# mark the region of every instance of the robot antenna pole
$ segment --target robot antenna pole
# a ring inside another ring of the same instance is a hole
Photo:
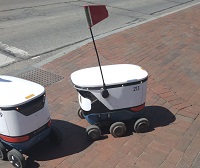
[[[90,28],[89,27],[92,38],[95,50],[98,61],[99,66],[102,78],[103,83],[103,87],[105,91],[106,89],[106,87],[104,79],[102,70],[99,57],[97,49],[94,38],[93,33],[91,27]]]

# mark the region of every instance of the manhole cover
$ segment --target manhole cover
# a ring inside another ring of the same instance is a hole
[[[42,86],[46,86],[45,87],[57,82],[63,79],[64,77],[47,71],[40,69],[35,69],[28,71],[22,74],[18,75],[18,77],[24,79],[35,82],[42,85]]]

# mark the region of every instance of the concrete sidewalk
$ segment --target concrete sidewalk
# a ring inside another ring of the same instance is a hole
[[[76,70],[84,68],[98,65],[92,42],[38,68],[41,73],[50,73],[57,81],[46,83],[47,94],[49,103],[49,108],[53,119],[53,123],[61,129],[64,136],[64,142],[58,147],[51,146],[46,142],[42,142],[33,148],[27,160],[27,168],[66,168],[71,167],[76,168],[80,168],[84,167],[91,168],[101,167],[106,168],[112,168],[116,167],[121,168],[174,168],[187,168],[191,167],[196,168],[200,167],[200,85],[200,22],[199,18],[200,14],[200,4],[189,8],[118,33],[106,37],[96,41],[102,65],[124,63],[136,64],[141,66],[148,71],[149,75],[148,85],[148,89],[145,112],[147,117],[150,121],[151,127],[147,133],[140,134],[136,133],[129,133],[127,136],[119,138],[113,138],[109,133],[101,140],[92,143],[88,141],[85,135],[85,128],[89,125],[86,120],[81,120],[77,115],[77,110],[79,107],[77,100],[77,92],[72,86],[70,79],[70,74]],[[7,162],[0,161],[0,167],[5,168],[13,167]]]

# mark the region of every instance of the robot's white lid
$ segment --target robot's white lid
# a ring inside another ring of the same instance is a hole
[[[102,70],[106,86],[121,84],[131,83],[140,81],[147,78],[148,77],[148,73],[138,65],[126,64],[116,64],[114,65],[110,65],[102,66]],[[82,69],[74,72],[71,74],[71,78],[72,82],[75,86],[76,87],[84,87],[88,88],[93,87],[102,87],[103,85],[101,74],[99,67],[92,67],[90,68]]]
[[[1,76],[0,74],[0,108],[3,107],[11,107],[19,105],[25,102],[27,102],[39,96],[45,92],[45,91],[44,87],[39,84],[33,82],[18,78],[10,76]]]

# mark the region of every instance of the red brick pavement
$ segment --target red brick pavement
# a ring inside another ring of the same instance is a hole
[[[151,123],[151,128],[148,133],[139,134],[135,133],[119,138],[114,138],[109,134],[103,139],[92,143],[87,140],[85,134],[85,128],[89,125],[85,120],[81,120],[77,115],[77,110],[79,106],[77,102],[77,94],[70,81],[70,74],[76,70],[97,65],[95,53],[92,43],[88,44],[73,51],[66,55],[40,67],[40,68],[63,76],[63,80],[51,85],[46,88],[49,102],[49,108],[55,125],[59,126],[64,136],[64,142],[58,147],[51,146],[47,142],[43,142],[34,148],[28,159],[28,168],[35,168],[39,167],[46,168],[66,168],[71,167],[76,168],[85,167],[90,168],[99,167],[114,168],[112,167],[123,168],[129,167],[132,168],[168,168],[177,167],[175,168],[199,167],[200,159],[200,118],[199,116],[200,110],[200,25],[199,14],[200,16],[200,4],[175,13],[106,37],[96,41],[100,56],[101,61],[103,65],[109,64],[126,63],[137,64],[146,69],[149,73],[146,114]],[[3,167],[9,167],[4,161],[1,165],[6,165]]]

